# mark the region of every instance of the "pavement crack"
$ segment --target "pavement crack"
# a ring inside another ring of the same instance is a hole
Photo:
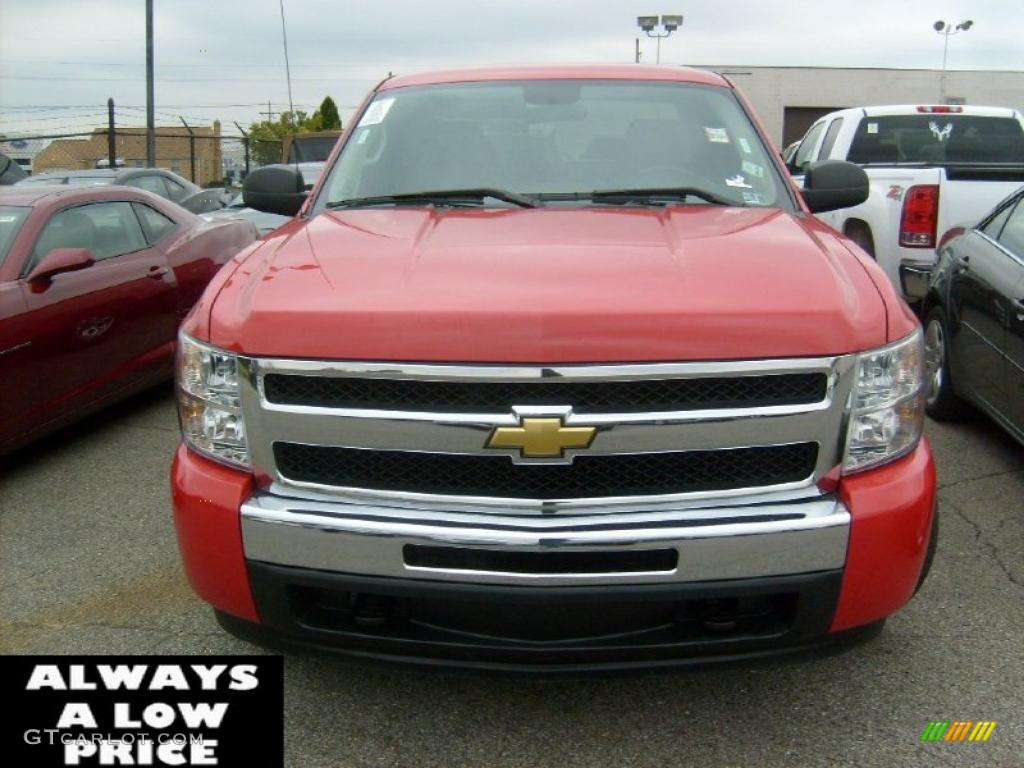
[[[973,529],[975,540],[990,552],[993,560],[1011,583],[1018,587],[1024,587],[1024,583],[1010,571],[1009,567],[1002,558],[999,548],[984,535],[981,526],[977,523],[957,504],[947,500],[943,500],[943,508],[948,507],[969,525]]]
[[[961,479],[947,484],[939,483],[936,488],[937,491],[947,490],[963,484],[991,478],[1004,476],[1024,472],[1024,469],[1010,469]]]

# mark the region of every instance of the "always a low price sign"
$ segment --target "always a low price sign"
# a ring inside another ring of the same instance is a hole
[[[48,767],[53,766],[257,766],[271,768],[283,765],[283,661],[281,657],[169,657],[149,656],[23,657],[0,657],[0,692],[6,705],[1,727],[0,758],[5,765]]]

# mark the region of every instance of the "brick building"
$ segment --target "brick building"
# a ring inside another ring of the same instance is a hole
[[[191,166],[189,133],[184,127],[161,127],[156,129],[156,166],[170,170],[201,185],[222,179],[224,174],[221,144],[221,127],[219,121],[214,121],[212,127],[192,127],[195,137],[195,174]],[[35,156],[32,166],[33,173],[62,170],[85,170],[108,165],[108,138],[106,129],[98,128],[87,138],[55,139]],[[125,167],[146,167],[146,128],[116,127],[115,132],[116,163]]]

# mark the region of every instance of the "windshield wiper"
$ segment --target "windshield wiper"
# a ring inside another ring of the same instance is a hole
[[[333,209],[367,207],[380,205],[425,203],[430,204],[450,204],[469,201],[481,201],[490,198],[525,208],[537,208],[538,202],[530,197],[513,192],[494,188],[467,188],[469,189],[441,190],[366,197],[328,202],[326,208]]]
[[[605,189],[586,192],[541,193],[536,196],[538,200],[564,201],[585,200],[599,201],[611,204],[626,204],[632,202],[640,202],[654,204],[672,202],[684,202],[688,198],[693,197],[715,205],[732,206],[743,206],[743,203],[725,198],[703,189],[687,187],[672,187],[668,188],[639,188]]]
[[[685,202],[686,198],[696,198],[715,205],[734,206],[744,205],[734,200],[727,199],[707,190],[691,187],[672,187],[670,188],[637,188],[596,190],[588,195],[592,200],[613,203],[675,201]]]

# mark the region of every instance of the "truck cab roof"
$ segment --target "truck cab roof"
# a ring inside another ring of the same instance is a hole
[[[386,80],[378,90],[389,90],[403,87],[470,82],[481,82],[560,79],[604,80],[668,81],[727,87],[732,87],[725,77],[709,71],[683,67],[632,65],[622,65],[533,66],[450,70],[399,76]]]

